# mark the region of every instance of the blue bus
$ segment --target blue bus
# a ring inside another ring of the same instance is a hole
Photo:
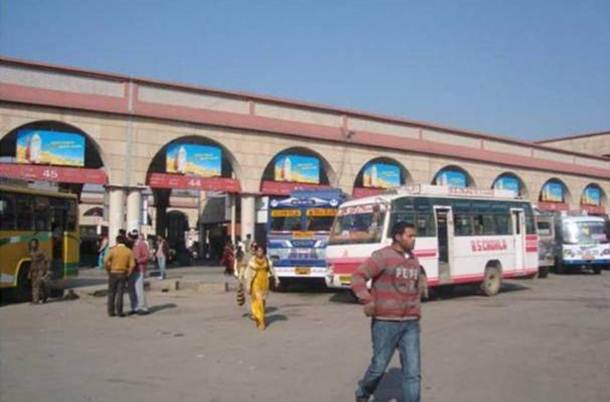
[[[339,205],[346,200],[346,196],[341,190],[333,189],[318,189],[314,190],[294,190],[287,199],[271,199],[269,205],[269,217],[267,221],[267,249],[283,289],[289,282],[300,281],[324,281],[327,266],[325,251],[331,227]]]

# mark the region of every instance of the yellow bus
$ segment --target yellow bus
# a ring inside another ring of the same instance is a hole
[[[31,285],[28,276],[30,262],[28,246],[31,240],[35,238],[39,240],[40,247],[50,260],[50,282],[51,296],[60,295],[67,279],[78,274],[79,252],[80,242],[78,228],[78,201],[76,195],[49,191],[35,190],[30,188],[0,185],[0,290],[5,294],[9,291],[15,291],[18,300],[26,300],[30,297]]]

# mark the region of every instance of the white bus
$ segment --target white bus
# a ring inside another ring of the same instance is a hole
[[[591,268],[595,274],[601,274],[602,268],[606,268],[610,267],[610,245],[606,231],[606,221],[601,217],[582,215],[577,216],[561,215],[556,220],[556,230],[555,230],[557,242],[555,260],[555,266],[557,273],[563,273],[584,268]]]
[[[406,221],[414,224],[417,230],[417,238],[414,252],[425,270],[429,287],[470,283],[481,283],[481,289],[487,296],[495,295],[500,289],[503,278],[534,277],[538,270],[538,240],[532,207],[529,202],[516,198],[512,191],[464,189],[429,185],[419,185],[399,188],[380,195],[353,200],[341,205],[332,227],[327,250],[328,268],[326,278],[327,287],[346,288],[350,286],[352,273],[374,251],[391,243],[389,232],[391,226],[398,221]]]

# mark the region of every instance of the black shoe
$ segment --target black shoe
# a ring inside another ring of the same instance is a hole
[[[147,315],[151,313],[147,310],[141,310],[136,313],[139,315]]]
[[[134,315],[138,312],[134,311],[136,310],[132,310],[127,313],[128,316]]]
[[[113,313],[109,313],[108,316],[110,317],[114,317],[117,315]]]
[[[126,314],[122,313],[118,314],[118,317],[126,317]]]

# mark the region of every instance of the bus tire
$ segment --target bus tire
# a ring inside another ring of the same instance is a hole
[[[538,274],[538,278],[548,278],[549,268],[545,266],[546,267],[539,267]]]
[[[284,278],[283,278],[281,279],[280,280],[278,285],[277,283],[276,285],[275,280],[272,288],[275,292],[278,292],[283,293],[287,291],[287,285],[288,279]]]
[[[502,283],[502,274],[500,269],[496,266],[488,266],[485,270],[484,279],[480,287],[483,294],[489,297],[497,295],[499,293]]]
[[[19,270],[15,295],[16,301],[21,302],[25,302],[31,300],[32,292],[32,287],[31,282],[28,276],[30,269],[30,264],[31,263],[27,262],[22,264]]]
[[[597,266],[593,266],[593,270],[594,274],[599,275],[601,274],[601,266],[599,265],[595,265]]]

